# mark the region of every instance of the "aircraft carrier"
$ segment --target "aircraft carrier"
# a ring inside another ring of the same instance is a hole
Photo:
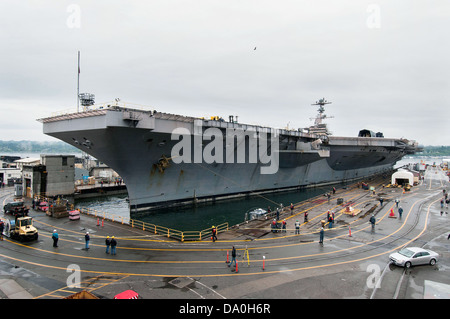
[[[324,106],[332,102],[321,99],[312,105],[318,106],[318,112],[314,125],[304,129],[289,130],[239,123],[233,115],[225,120],[221,117],[197,118],[130,107],[120,102],[102,105],[84,105],[83,110],[55,115],[37,120],[43,123],[43,132],[72,145],[110,166],[122,177],[127,187],[131,212],[146,210],[168,206],[215,200],[282,190],[311,187],[350,181],[392,170],[393,165],[404,156],[421,150],[417,142],[404,139],[386,138],[382,134],[363,129],[354,137],[342,137],[331,135],[323,120],[327,118]]]

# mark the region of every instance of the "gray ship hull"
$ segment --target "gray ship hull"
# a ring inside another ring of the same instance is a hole
[[[261,174],[261,168],[268,165],[260,163],[225,161],[223,163],[187,162],[176,163],[170,154],[179,140],[171,140],[173,129],[182,127],[193,133],[196,129],[194,125],[198,119],[169,114],[146,112],[115,107],[113,108],[51,117],[39,120],[44,124],[44,133],[57,138],[76,147],[100,160],[115,170],[123,179],[127,187],[131,211],[136,211],[196,201],[212,200],[279,190],[284,189],[309,187],[343,182],[362,178],[391,170],[393,165],[406,154],[414,152],[415,147],[404,140],[377,138],[360,138],[330,137],[318,147],[318,136],[297,131],[277,130],[276,135],[279,140],[279,167],[275,174]],[[243,124],[202,120],[202,130],[213,127],[223,131],[227,128],[243,127]],[[244,126],[248,130],[275,132],[273,129],[249,126]],[[244,158],[250,157],[248,149]],[[224,155],[228,145],[224,143]],[[195,143],[194,133],[191,141]],[[203,148],[208,144],[204,141]]]

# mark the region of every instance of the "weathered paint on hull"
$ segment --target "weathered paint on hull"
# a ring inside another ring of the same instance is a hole
[[[337,183],[365,177],[390,170],[397,160],[409,152],[401,145],[402,141],[393,139],[383,139],[330,137],[325,147],[319,150],[314,144],[317,140],[317,135],[292,131],[278,130],[279,142],[279,168],[275,174],[261,174],[261,167],[268,165],[258,163],[181,163],[177,164],[169,159],[167,167],[162,168],[157,165],[163,157],[170,158],[172,149],[179,140],[171,140],[171,134],[175,128],[184,127],[195,133],[197,119],[161,113],[155,115],[145,112],[117,109],[72,114],[44,119],[44,133],[64,141],[88,153],[114,169],[125,181],[129,196],[130,208],[134,211],[186,202],[230,197],[262,192],[293,188],[300,188],[333,183]],[[264,130],[273,132],[274,129],[249,126],[242,124],[212,121],[203,121],[203,130],[208,127],[215,127],[224,130],[230,127],[243,126],[252,130]]]

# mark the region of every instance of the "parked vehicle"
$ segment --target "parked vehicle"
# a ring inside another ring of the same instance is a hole
[[[434,265],[439,259],[439,254],[433,251],[424,249],[419,247],[406,247],[397,252],[390,255],[389,257],[392,262],[396,265],[401,266],[406,268],[410,268],[412,266],[428,264],[429,265]]]
[[[28,215],[29,209],[30,208],[26,207],[23,201],[13,201],[15,202],[10,202],[5,205],[4,205],[3,209],[5,214],[10,214],[16,217],[17,216],[24,216]]]

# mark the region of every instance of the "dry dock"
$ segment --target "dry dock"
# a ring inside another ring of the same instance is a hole
[[[212,242],[209,237],[194,241],[181,241],[125,224],[107,221],[99,225],[96,218],[84,215],[77,221],[51,218],[41,212],[30,211],[40,235],[38,241],[21,243],[7,238],[0,243],[0,298],[60,299],[84,290],[102,298],[111,299],[120,292],[130,289],[136,291],[142,299],[238,299],[242,298],[277,299],[321,298],[346,299],[393,298],[422,299],[432,287],[446,297],[450,297],[445,291],[450,284],[450,262],[448,234],[450,229],[448,209],[439,205],[444,190],[448,190],[448,178],[437,168],[430,168],[419,185],[406,192],[399,188],[387,188],[390,177],[379,177],[369,182],[375,191],[364,190],[356,184],[337,189],[330,197],[322,196],[294,204],[293,211],[288,207],[279,215],[279,221],[286,220],[286,229],[274,233],[271,225],[273,217],[241,224],[219,232],[217,241]],[[390,265],[388,255],[406,245],[425,247],[440,253],[441,258],[436,265],[414,267],[408,270]],[[105,236],[115,236],[118,243],[116,255],[106,254]],[[2,202],[10,201],[13,191],[9,188],[3,188],[0,193]],[[237,251],[237,265],[227,266],[233,245]],[[53,247],[51,236],[55,229],[59,235],[58,247]],[[324,245],[319,244],[319,232],[324,220]],[[85,249],[85,232],[91,235],[89,249]],[[334,222],[331,228],[327,218],[328,212],[334,213]],[[377,220],[373,231],[369,220],[372,213]],[[399,217],[396,198],[404,213]],[[297,235],[295,224],[298,219],[301,226]]]

